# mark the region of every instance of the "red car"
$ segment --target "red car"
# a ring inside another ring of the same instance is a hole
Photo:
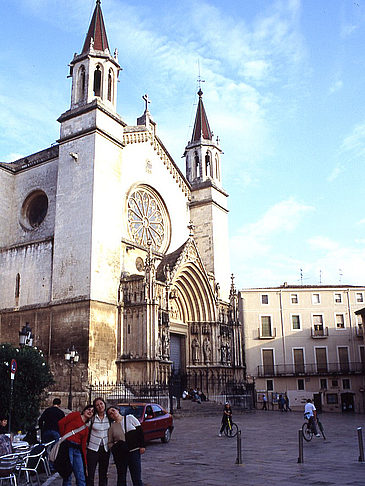
[[[136,402],[137,403],[119,404],[118,405],[121,415],[125,415],[132,414],[138,419],[141,424],[144,433],[145,441],[149,441],[155,439],[160,439],[164,443],[169,442],[174,427],[173,424],[173,416],[170,414],[159,405],[154,403]]]

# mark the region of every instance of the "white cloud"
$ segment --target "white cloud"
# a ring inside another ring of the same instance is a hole
[[[339,160],[327,178],[328,182],[332,182],[351,165],[356,161],[365,162],[365,123],[362,123],[355,126],[350,134],[344,138],[339,148],[337,157]]]
[[[297,228],[305,214],[314,210],[313,206],[306,205],[298,202],[292,198],[282,201],[269,208],[263,216],[256,222],[242,226],[231,239],[232,258],[236,262],[250,261],[253,257],[268,255],[272,247],[272,238],[275,236],[283,237],[284,234],[293,232]]]
[[[365,224],[365,218],[364,218],[360,220],[355,224],[359,225],[361,225]]]
[[[341,147],[342,152],[348,155],[348,158],[365,158],[365,123],[355,126],[351,134],[346,137],[343,141]]]
[[[338,243],[325,236],[315,236],[308,239],[308,241],[309,245],[314,249],[332,251],[336,250],[339,246]]]
[[[333,82],[329,89],[330,94],[332,94],[342,89],[343,85],[343,81],[341,80],[337,80]]]

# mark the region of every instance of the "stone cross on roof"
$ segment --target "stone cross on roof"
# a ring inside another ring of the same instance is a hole
[[[148,104],[152,102],[151,101],[149,98],[148,94],[144,94],[146,95],[142,96],[142,98],[145,102],[145,110],[146,112],[149,111],[148,108]]]

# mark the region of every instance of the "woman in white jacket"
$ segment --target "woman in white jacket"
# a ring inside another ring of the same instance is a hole
[[[128,467],[129,469],[133,486],[143,486],[141,475],[141,455],[145,452],[143,431],[140,422],[132,415],[122,416],[116,407],[109,407],[107,411],[108,416],[113,422],[108,431],[108,445],[113,455],[117,470],[117,486],[127,486],[126,477]],[[128,432],[128,446],[126,446],[126,440],[125,433]]]

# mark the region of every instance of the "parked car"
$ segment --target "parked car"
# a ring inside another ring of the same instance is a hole
[[[121,414],[124,415],[132,414],[138,419],[141,424],[144,433],[145,441],[149,441],[155,439],[160,439],[164,443],[169,442],[174,427],[173,424],[173,416],[170,414],[159,405],[154,403],[139,402],[137,403],[128,403],[118,404]]]

